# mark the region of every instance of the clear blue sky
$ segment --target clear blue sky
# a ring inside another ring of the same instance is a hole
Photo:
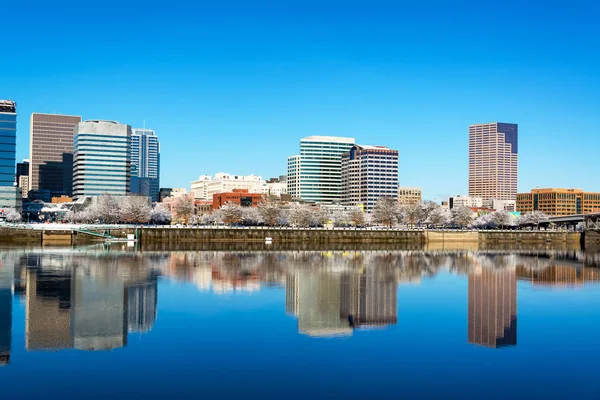
[[[267,177],[286,173],[286,156],[297,153],[299,138],[313,134],[356,137],[358,143],[385,145],[400,150],[400,184],[422,186],[427,199],[467,192],[468,124],[497,121],[520,124],[519,191],[537,187],[579,187],[600,192],[600,164],[600,28],[597,19],[600,9],[597,1],[546,2],[536,1],[315,1],[202,1],[136,2],[108,0],[102,1],[4,1],[1,6],[3,39],[0,61],[0,97],[18,101],[18,159],[28,156],[29,115],[34,111],[81,115],[86,119],[107,119],[155,129],[162,142],[161,187],[186,187],[199,175],[223,171],[239,174],[255,173]]]

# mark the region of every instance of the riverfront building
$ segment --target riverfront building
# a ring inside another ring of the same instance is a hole
[[[15,174],[16,148],[16,134],[17,122],[16,103],[9,100],[0,100],[0,216],[4,216],[11,210],[21,211],[22,207],[22,199],[20,189],[16,187]]]
[[[421,203],[422,199],[422,189],[419,187],[399,186],[398,191],[398,201],[400,205],[412,205]]]
[[[75,126],[83,120],[80,116],[69,116],[65,115],[33,113],[30,120],[30,167],[29,190],[50,190],[50,196],[72,195],[73,151]]]
[[[131,126],[111,121],[90,120],[78,124],[75,129],[73,175],[73,198],[77,199],[83,196],[98,196],[103,194],[120,195],[125,195],[130,192],[130,166]]]
[[[355,143],[355,138],[320,136],[310,136],[300,140],[300,154],[288,158],[287,173],[288,179],[288,194],[295,198],[300,198],[306,201],[313,201],[319,203],[329,203],[342,201],[341,165],[342,161],[342,154],[349,152]]]
[[[452,209],[456,207],[479,208],[483,207],[483,199],[479,197],[463,196],[458,196],[450,197],[448,200],[449,209]]]
[[[249,175],[245,176],[241,175],[232,175],[228,173],[218,173],[213,177],[206,175],[200,176],[198,180],[191,182],[191,190],[193,198],[199,200],[207,200],[212,201],[215,194],[222,193],[228,193],[238,189],[246,190],[250,193],[262,193],[265,187],[265,182],[261,176]]]
[[[518,164],[518,124],[496,123],[470,125],[469,130],[469,197],[480,197],[484,200],[492,199],[505,200],[515,200],[517,192]]]
[[[147,129],[136,129],[132,129],[131,142],[131,184],[130,188],[131,192],[143,195],[151,198],[153,202],[159,202],[160,176],[160,147],[157,135],[153,130]]]
[[[596,192],[585,192],[580,189],[545,188],[543,189],[535,189],[528,193],[521,193],[517,194],[517,211],[523,213],[527,213],[535,211],[540,211],[550,216],[561,216],[577,214],[587,214],[600,211],[600,193]]]
[[[236,204],[245,207],[257,207],[261,203],[263,199],[263,195],[259,193],[251,193],[246,189],[235,189],[231,192],[223,193],[217,193],[213,195],[212,209],[216,210],[220,208],[224,205],[228,203]]]
[[[346,205],[362,205],[365,211],[369,212],[373,210],[380,196],[397,198],[398,190],[398,150],[392,150],[385,146],[353,145],[350,150],[342,155],[341,164],[342,203]]]

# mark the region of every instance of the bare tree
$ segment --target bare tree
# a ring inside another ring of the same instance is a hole
[[[495,226],[499,226],[503,228],[507,226],[511,225],[511,218],[510,214],[506,211],[502,210],[498,210],[491,214],[491,218]]]
[[[177,219],[184,223],[187,223],[189,219],[194,213],[194,208],[193,201],[190,197],[182,196],[175,199],[175,203],[173,207],[173,211],[174,211]]]
[[[172,216],[170,211],[167,206],[161,203],[158,203],[151,212],[150,219],[152,223],[160,225],[167,224],[171,223]]]
[[[451,212],[446,208],[438,207],[432,209],[428,214],[427,218],[425,222],[432,225],[437,226],[445,226],[449,225],[452,221],[452,216]]]
[[[390,227],[394,225],[399,222],[401,213],[400,208],[398,202],[395,198],[389,197],[379,197],[375,207],[373,211],[373,217],[376,222]]]
[[[310,226],[313,219],[313,210],[311,206],[303,204],[292,204],[292,205],[289,211],[288,219],[289,223],[293,225],[302,227],[306,227]]]
[[[258,208],[252,207],[242,207],[242,223],[245,225],[252,226],[256,226],[261,224],[262,222],[262,218],[260,214],[257,209]]]
[[[463,206],[454,207],[451,211],[452,215],[452,220],[454,224],[460,227],[465,227],[471,225],[473,221],[473,211],[469,207]]]
[[[6,221],[12,223],[21,222],[22,218],[21,214],[15,210],[12,210],[8,212],[6,216]]]
[[[228,202],[222,206],[219,210],[220,216],[223,222],[228,225],[238,224],[242,222],[244,218],[244,211],[242,207],[238,204]]]
[[[98,197],[97,202],[96,209],[98,218],[105,223],[118,223],[120,220],[120,201],[114,196],[108,194],[104,194]]]
[[[148,198],[143,196],[126,196],[121,200],[120,217],[122,222],[127,223],[146,223],[151,220],[152,212],[152,208],[149,203]]]
[[[365,224],[365,217],[364,212],[360,209],[358,208],[354,208],[349,211],[348,216],[351,223],[355,226],[364,226]]]
[[[351,224],[349,211],[343,210],[338,210],[333,212],[332,217],[333,224],[338,227],[342,227],[347,226]]]
[[[547,215],[540,211],[534,211],[524,215],[517,221],[521,225],[535,225],[537,229],[541,223],[546,223],[550,221]]]
[[[259,213],[261,218],[267,226],[274,226],[278,225],[282,216],[282,211],[280,206],[273,202],[267,201],[263,201],[265,202],[260,203],[257,209]]]

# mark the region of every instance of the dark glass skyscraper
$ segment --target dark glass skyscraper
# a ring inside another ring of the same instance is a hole
[[[154,203],[159,201],[160,175],[160,147],[157,135],[153,130],[147,129],[133,129],[131,143],[131,192],[141,194],[150,197]]]
[[[8,186],[13,187],[15,182],[16,127],[17,125],[16,103],[9,100],[0,100],[0,186]]]

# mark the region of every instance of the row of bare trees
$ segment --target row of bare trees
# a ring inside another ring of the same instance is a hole
[[[521,225],[538,225],[549,220],[543,213],[535,212],[517,218],[505,211],[499,211],[473,218],[473,211],[467,207],[456,207],[450,210],[430,201],[421,202],[417,204],[400,206],[395,198],[387,197],[380,197],[372,213],[367,215],[358,207],[328,213],[321,207],[294,203],[284,207],[278,203],[266,201],[255,207],[244,207],[229,202],[213,213],[199,216],[194,214],[194,206],[192,200],[185,197],[177,198],[172,206],[173,214],[167,206],[159,203],[153,209],[145,197],[132,196],[118,197],[103,194],[95,203],[84,210],[67,214],[67,218],[70,222],[81,223],[140,223],[169,224],[174,219],[185,224],[200,225],[208,225],[217,224],[254,226],[258,225],[311,227],[322,226],[329,223],[339,227],[381,225],[391,227],[401,224],[418,226],[491,228]]]

